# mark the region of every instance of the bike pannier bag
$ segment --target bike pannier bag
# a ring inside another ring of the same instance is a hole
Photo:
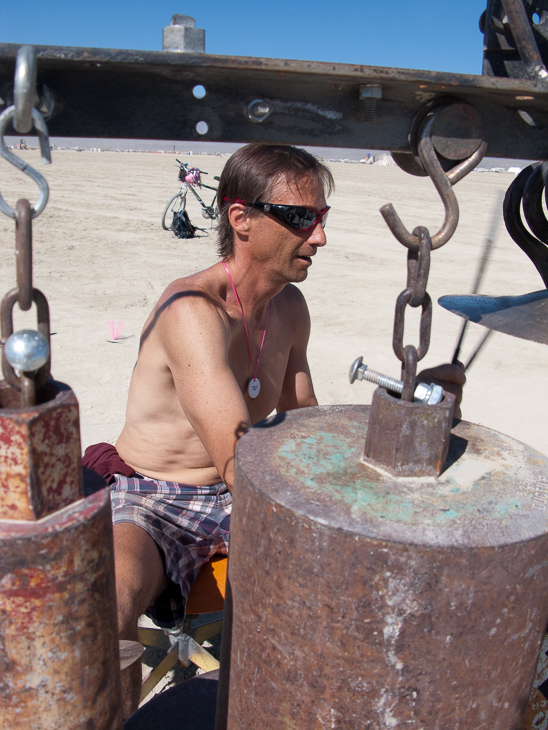
[[[173,214],[173,219],[171,228],[173,232],[177,237],[186,239],[194,237],[197,229],[190,221],[188,214],[185,209]]]

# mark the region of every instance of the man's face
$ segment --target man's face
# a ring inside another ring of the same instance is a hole
[[[263,212],[250,217],[251,228],[249,242],[253,247],[253,251],[269,269],[273,267],[272,271],[287,282],[300,282],[306,279],[312,260],[318,248],[326,244],[326,236],[320,221],[311,230],[303,231],[291,227],[272,215]],[[322,185],[315,180],[303,179],[297,183],[281,177],[275,184],[268,200],[260,201],[265,203],[302,206],[308,207],[320,211],[327,207]]]

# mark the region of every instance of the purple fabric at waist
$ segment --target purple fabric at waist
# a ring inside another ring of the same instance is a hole
[[[114,481],[114,474],[121,474],[127,477],[132,477],[136,475],[135,470],[130,466],[124,462],[113,445],[106,443],[100,443],[88,447],[85,452],[83,458],[82,463],[84,467],[92,470],[106,480],[108,484]]]
[[[140,494],[142,497],[153,496],[180,497],[193,499],[223,494],[228,491],[226,485],[221,482],[211,485],[194,485],[156,479],[134,471],[134,477],[128,477],[118,473],[114,479],[110,488],[119,491],[128,491]]]

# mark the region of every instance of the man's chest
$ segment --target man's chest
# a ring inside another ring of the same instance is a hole
[[[277,327],[266,333],[261,349],[261,340],[251,343],[251,356],[246,338],[235,337],[230,344],[228,356],[230,367],[243,394],[253,423],[266,417],[275,409],[279,402],[286,374],[291,346],[290,337],[282,337]],[[254,380],[253,387],[249,388],[250,380]],[[251,396],[255,391],[259,391],[255,398]]]

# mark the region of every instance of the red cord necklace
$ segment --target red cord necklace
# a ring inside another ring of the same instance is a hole
[[[265,325],[257,360],[254,367],[251,347],[246,320],[240,300],[238,296],[234,282],[224,259],[222,262],[230,280],[235,296],[241,311],[245,332],[248,349],[252,370],[252,377],[249,382],[247,387],[248,393],[251,398],[256,398],[260,392],[260,380],[256,377],[265,339],[267,329],[270,301],[267,307],[266,314]]]

